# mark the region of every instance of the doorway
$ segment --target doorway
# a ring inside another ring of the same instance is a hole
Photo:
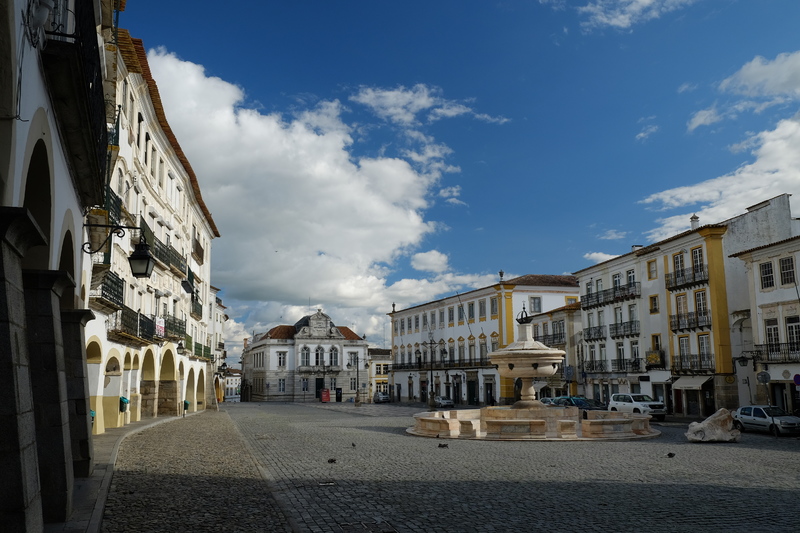
[[[321,396],[321,392],[320,392],[324,387],[324,378],[315,378],[315,398],[319,399]]]

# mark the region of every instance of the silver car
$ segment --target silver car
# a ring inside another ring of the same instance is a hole
[[[655,419],[659,421],[663,421],[666,415],[666,411],[664,403],[656,400],[645,394],[622,393],[613,394],[608,406],[610,411],[615,411],[646,414],[650,415]]]
[[[435,396],[434,400],[436,408],[437,407],[454,407],[454,403],[450,398],[441,396]]]
[[[787,434],[795,434],[800,433],[800,418],[791,415],[779,407],[763,405],[741,407],[732,412],[732,416],[734,420],[734,427],[742,431],[749,430],[764,431],[769,432],[776,436]]]

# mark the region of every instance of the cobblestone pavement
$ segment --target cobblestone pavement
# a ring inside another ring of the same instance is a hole
[[[394,405],[240,403],[224,406],[224,412],[204,414],[149,429],[123,442],[105,524],[107,531],[161,530],[192,531],[213,530],[226,516],[230,531],[385,532],[636,531],[795,531],[800,483],[800,439],[745,433],[737,444],[690,444],[684,436],[685,424],[662,424],[660,438],[629,442],[501,442],[419,438],[404,434],[413,422],[411,415],[425,408]],[[204,461],[216,461],[222,450],[177,462],[190,440],[213,449],[212,442],[223,442],[235,451],[233,468],[227,458],[220,479],[213,478],[216,465],[194,475]],[[264,484],[230,428],[225,411],[241,433],[268,481]],[[141,457],[161,455],[169,467],[165,474],[148,471]],[[126,521],[132,510],[144,517],[159,517],[148,524]],[[150,493],[151,502],[129,503],[139,490]],[[171,513],[180,525],[164,527]],[[227,491],[225,504],[211,497]],[[174,506],[155,511],[164,501]],[[127,487],[127,480],[139,485]]]
[[[292,531],[288,520],[272,496],[263,476],[226,412],[207,411],[201,414],[179,419],[147,429],[126,438],[120,446],[103,519],[101,532],[219,532],[254,531],[287,532]]]

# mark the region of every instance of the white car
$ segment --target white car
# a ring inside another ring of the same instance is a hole
[[[795,434],[800,433],[800,418],[789,414],[779,407],[763,405],[741,407],[732,412],[733,422],[735,428],[743,432],[745,429],[752,430],[767,431],[776,436],[787,434]]]
[[[648,395],[642,394],[622,393],[612,394],[608,407],[609,411],[615,411],[632,413],[647,414],[659,421],[664,421],[666,414],[666,410],[663,402],[655,400]]]
[[[454,407],[454,403],[450,398],[441,396],[435,396],[434,400],[436,408],[437,407]]]

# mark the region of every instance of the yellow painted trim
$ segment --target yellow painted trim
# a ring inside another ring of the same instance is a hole
[[[708,302],[711,314],[713,340],[712,348],[715,359],[715,372],[720,373],[733,373],[732,349],[730,343],[730,327],[727,297],[727,289],[724,264],[726,257],[724,253],[722,238],[728,227],[719,228],[703,228],[697,231],[705,240],[709,279],[709,289]]]
[[[514,318],[515,318],[513,306],[513,284],[504,292],[505,300],[503,305],[504,311],[505,330],[508,338],[504,341],[506,346],[514,341]]]

